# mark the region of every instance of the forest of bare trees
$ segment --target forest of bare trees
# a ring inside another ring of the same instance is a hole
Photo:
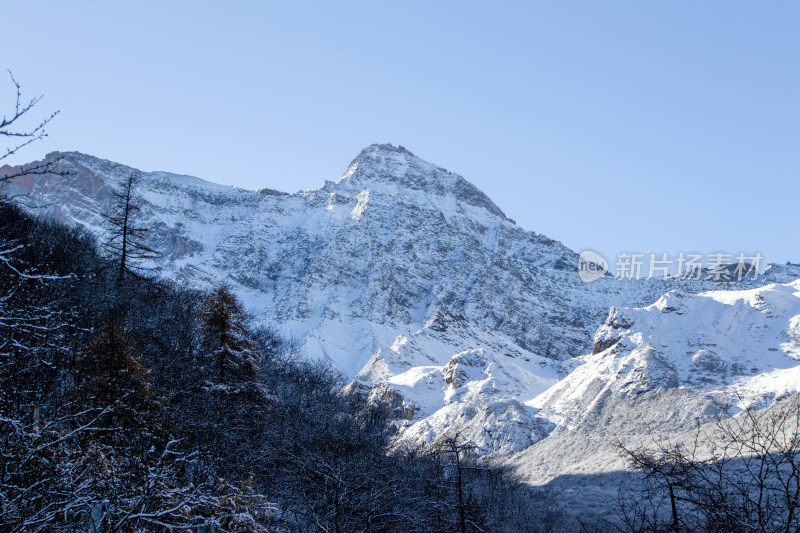
[[[388,456],[385,418],[365,416],[360,407],[338,393],[345,380],[330,366],[298,359],[288,344],[268,330],[249,331],[240,304],[225,287],[207,294],[179,289],[167,283],[142,277],[126,277],[120,286],[115,258],[105,258],[91,238],[80,232],[26,216],[11,204],[0,205],[0,230],[4,238],[0,266],[0,427],[0,531],[151,531],[212,526],[220,531],[549,531],[549,526],[533,520],[536,498],[502,471],[479,466],[467,447],[455,442],[431,455],[403,453]]]
[[[736,416],[723,419],[698,431],[690,442],[671,443],[660,441],[633,449],[621,447],[634,469],[642,473],[642,485],[622,495],[620,509],[626,531],[675,531],[788,533],[800,530],[800,413],[800,398],[796,395],[785,399],[766,409],[748,408]]]

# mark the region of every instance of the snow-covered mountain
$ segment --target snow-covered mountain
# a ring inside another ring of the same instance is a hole
[[[535,417],[552,425],[547,437],[505,459],[533,484],[550,483],[561,491],[569,504],[581,509],[594,506],[597,514],[607,513],[609,502],[614,500],[618,488],[632,480],[624,475],[627,465],[618,443],[630,448],[642,444],[651,447],[663,439],[692,445],[697,431],[714,432],[715,420],[737,415],[745,407],[763,408],[800,391],[800,279],[787,284],[773,284],[750,290],[711,291],[693,295],[673,290],[646,308],[613,308],[595,336],[596,352],[577,358],[574,370],[553,387],[524,403],[535,411]]]
[[[321,188],[289,195],[269,190],[247,191],[162,172],[142,173],[139,191],[143,198],[145,223],[153,228],[150,245],[166,253],[157,266],[161,274],[201,288],[224,282],[233,284],[253,312],[301,341],[306,355],[329,357],[349,375],[355,375],[378,349],[391,347],[399,334],[414,334],[438,312],[449,313],[480,330],[505,335],[524,350],[553,359],[564,359],[583,352],[619,289],[607,283],[595,285],[590,299],[575,274],[576,254],[556,241],[516,226],[493,202],[464,179],[390,145],[374,145],[361,152],[338,181],[327,181]],[[59,167],[70,172],[70,177],[37,178],[18,184],[29,196],[22,200],[33,210],[71,224],[83,225],[103,239],[105,232],[101,215],[109,206],[109,187],[135,169],[76,153],[48,155],[62,159]]]
[[[671,290],[652,305],[638,309],[612,309],[595,336],[595,353],[581,357],[576,368],[557,385],[532,400],[529,405],[542,409],[539,414],[562,426],[574,427],[600,407],[605,397],[633,396],[659,389],[686,388],[720,406],[737,410],[747,406],[764,407],[774,400],[795,393],[800,385],[800,279],[787,284],[774,284],[751,290],[711,291],[693,295]]]
[[[619,281],[608,276],[588,284],[581,281],[577,273],[578,255],[557,241],[517,226],[485,195],[460,176],[418,158],[400,146],[373,145],[363,150],[337,181],[327,181],[318,189],[289,194],[270,190],[248,191],[164,172],[140,173],[143,222],[152,228],[149,245],[165,254],[153,265],[161,275],[196,288],[229,283],[258,320],[295,339],[306,357],[331,359],[353,381],[346,390],[391,409],[397,420],[398,444],[430,442],[447,431],[458,431],[484,452],[518,452],[535,455],[579,425],[608,414],[599,407],[619,401],[648,402],[690,390],[728,398],[733,390],[752,400],[796,390],[795,366],[798,332],[797,285],[785,284],[800,276],[798,265],[772,266],[761,280],[734,285],[751,291],[724,292],[728,285],[709,281],[661,280]],[[28,210],[88,228],[102,240],[106,232],[101,214],[110,207],[110,188],[135,169],[78,153],[50,154],[68,177],[37,177],[19,181],[11,187]],[[685,417],[700,416],[707,404],[695,401],[686,410]]]

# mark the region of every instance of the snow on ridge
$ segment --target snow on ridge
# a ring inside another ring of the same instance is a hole
[[[784,264],[769,263],[766,267],[764,273],[764,279],[769,282],[778,283],[787,283],[795,280],[800,279],[800,264],[788,262]]]
[[[175,185],[193,188],[201,187],[205,189],[220,191],[228,191],[238,189],[244,191],[248,190],[216,183],[197,177],[163,171],[142,171],[135,168],[91,155],[75,151],[66,152],[51,152],[46,155],[45,161],[52,161],[61,160],[69,166],[82,166],[96,173],[101,173],[121,178],[135,172],[143,179],[157,183],[162,183],[166,180]]]
[[[596,331],[595,342],[600,350],[585,356],[573,371],[560,382],[527,404],[541,410],[541,415],[559,424],[574,425],[592,409],[591,398],[599,399],[608,394],[630,396],[661,389],[688,388],[730,407],[764,403],[800,391],[800,280],[787,284],[774,284],[747,290],[714,291],[692,294],[670,291],[652,305],[642,308],[613,309],[605,323]]]
[[[390,144],[374,144],[364,149],[352,162],[336,184],[343,188],[351,190],[368,188],[391,194],[402,191],[421,190],[433,195],[440,196],[452,195],[461,202],[484,209],[492,215],[504,219],[508,218],[487,196],[461,176],[436,165],[423,160],[401,146],[395,147]]]

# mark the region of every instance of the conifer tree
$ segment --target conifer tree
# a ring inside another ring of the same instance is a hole
[[[136,352],[129,337],[120,321],[113,314],[106,322],[100,331],[76,358],[76,368],[79,374],[80,383],[76,405],[83,410],[97,410],[108,409],[109,414],[103,422],[125,433],[136,432],[140,437],[142,431],[154,435],[163,429],[163,402],[154,393],[149,372]]]
[[[230,511],[218,509],[219,498],[209,490],[185,483],[186,472],[192,469],[193,458],[181,451],[181,441],[172,437],[172,432],[178,430],[168,420],[163,400],[157,396],[151,383],[151,376],[120,321],[113,313],[75,360],[80,382],[75,405],[77,423],[86,429],[67,453],[70,469],[65,481],[75,485],[73,491],[90,511],[92,525],[97,531],[135,532],[173,526],[183,529],[209,520],[213,523],[227,516]],[[75,472],[92,472],[90,479],[84,480]]]
[[[255,350],[245,323],[245,316],[241,305],[227,287],[215,289],[200,311],[202,342],[198,360],[200,370],[194,395],[186,411],[186,429],[192,436],[191,442],[200,450],[199,470],[204,476],[225,477],[239,481],[247,478],[249,474],[260,469],[259,465],[264,459],[258,447],[253,447],[253,442],[263,436],[269,410],[275,399],[259,381],[260,353]],[[202,458],[215,455],[222,458],[211,463],[204,462]]]
[[[208,366],[217,383],[228,383],[257,382],[259,372],[260,354],[254,350],[241,305],[227,287],[222,287],[215,290],[201,311],[202,327],[208,352],[205,355]]]

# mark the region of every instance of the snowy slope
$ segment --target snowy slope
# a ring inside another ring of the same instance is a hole
[[[652,305],[642,308],[614,308],[597,332],[595,353],[578,358],[574,369],[553,387],[523,403],[553,429],[546,437],[507,460],[533,483],[545,483],[564,475],[581,476],[624,471],[627,464],[617,448],[618,441],[630,446],[685,434],[690,439],[696,427],[736,414],[748,406],[763,408],[800,391],[800,279],[787,284],[774,284],[751,290],[711,291],[693,295],[672,291]]]
[[[411,335],[399,335],[390,346],[377,350],[368,363],[348,387],[348,392],[365,394],[371,402],[386,401],[387,394],[393,401],[400,434],[397,445],[430,443],[447,431],[457,430],[483,453],[519,451],[543,436],[544,432],[531,409],[520,402],[546,390],[558,381],[559,362],[539,356],[520,347],[502,334],[491,334],[456,316],[438,312],[421,329]]]
[[[800,390],[800,280],[787,284],[774,284],[745,291],[713,291],[692,295],[672,290],[650,306],[638,309],[612,309],[595,336],[595,353],[583,357],[579,365],[557,385],[528,402],[533,407],[541,409],[541,415],[561,425],[575,425],[592,411],[592,402],[607,395],[636,395],[650,390],[683,387],[711,396],[724,405],[732,404],[741,407],[754,403],[758,405]]]

